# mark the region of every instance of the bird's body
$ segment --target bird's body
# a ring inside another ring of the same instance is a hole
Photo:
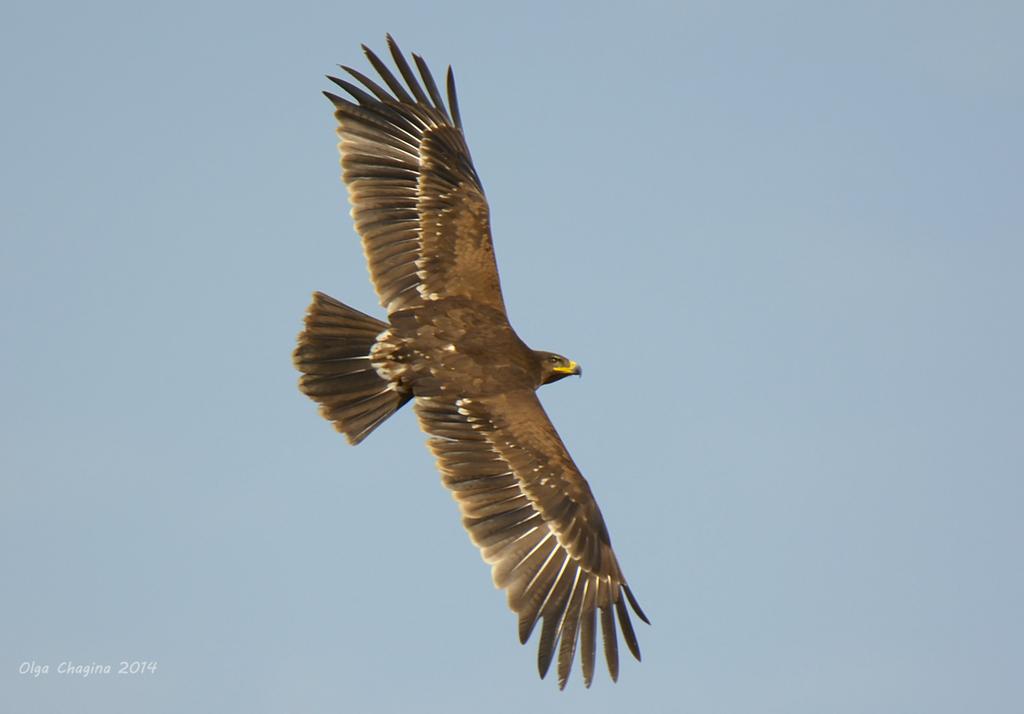
[[[482,395],[500,393],[510,388],[535,389],[541,385],[542,362],[516,334],[501,312],[492,307],[460,296],[430,302],[417,309],[404,309],[389,315],[390,329],[373,354],[373,365],[415,396],[437,396],[448,392],[465,395]]]
[[[618,673],[616,621],[631,652],[639,659],[639,651],[625,602],[646,622],[620,570],[603,518],[589,488],[537,399],[536,388],[581,371],[575,362],[555,353],[531,350],[517,335],[507,319],[492,245],[487,204],[462,131],[451,70],[448,74],[446,106],[423,60],[414,55],[421,82],[389,36],[388,44],[403,81],[399,81],[375,54],[363,47],[387,89],[355,70],[344,68],[362,87],[332,77],[356,102],[326,93],[336,109],[344,178],[374,285],[389,317],[385,323],[316,292],[293,359],[303,375],[299,388],[321,405],[321,413],[354,443],[360,442],[391,414],[412,399],[441,474],[462,512],[464,526],[492,569],[494,584],[507,590],[510,607],[519,615],[519,637],[524,643],[538,622],[543,622],[537,660],[542,677],[557,654],[559,686],[564,686],[579,643],[585,684],[592,680],[598,626],[602,632],[606,660],[613,679]]]

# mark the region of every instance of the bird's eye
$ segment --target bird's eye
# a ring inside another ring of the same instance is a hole
[[[552,356],[548,358],[548,361],[553,364],[555,364],[559,363],[559,359],[556,357]]]

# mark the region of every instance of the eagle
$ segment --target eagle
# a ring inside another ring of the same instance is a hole
[[[599,620],[606,664],[613,682],[618,676],[617,623],[627,647],[638,661],[640,652],[626,603],[641,620],[650,623],[631,592],[612,548],[607,526],[588,484],[567,451],[535,393],[540,386],[583,372],[576,362],[556,353],[531,349],[516,335],[507,318],[492,244],[488,204],[465,139],[451,67],[447,71],[446,104],[423,58],[412,54],[418,75],[389,34],[386,41],[400,78],[365,44],[362,49],[384,86],[354,68],[341,67],[355,82],[328,76],[348,97],[324,91],[334,107],[344,181],[373,284],[388,318],[385,323],[319,292],[314,293],[294,355],[301,391],[320,405],[320,413],[356,445],[392,414],[411,400],[445,485],[459,506],[464,526],[518,617],[518,636],[523,645],[541,621],[537,666],[542,679],[557,656],[558,687],[565,688],[578,644],[585,687],[591,686]]]

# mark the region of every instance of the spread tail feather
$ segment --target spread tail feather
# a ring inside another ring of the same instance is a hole
[[[293,359],[295,366],[302,374],[299,384],[300,390],[320,405],[320,413],[345,435],[350,443],[357,444],[393,413],[410,399],[412,395],[397,391],[377,373],[370,360],[370,352],[376,341],[377,336],[388,329],[387,324],[351,308],[323,293],[316,292],[307,311],[304,330],[300,333]]]

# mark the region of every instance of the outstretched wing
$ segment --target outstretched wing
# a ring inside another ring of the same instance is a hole
[[[591,684],[595,657],[597,616],[599,612],[605,655],[612,680],[618,677],[616,617],[629,650],[640,660],[640,652],[624,601],[647,623],[620,570],[602,516],[589,487],[569,455],[532,389],[496,395],[456,399],[418,397],[415,408],[423,429],[434,437],[427,442],[437,458],[443,480],[460,506],[466,530],[489,564],[496,587],[507,589],[509,607],[519,615],[519,639],[525,644],[538,620],[543,620],[538,653],[538,669],[544,677],[558,647],[558,686],[565,687],[578,642],[585,685]]]
[[[489,209],[462,131],[452,71],[447,74],[447,108],[424,60],[413,54],[422,84],[389,34],[386,42],[404,83],[367,47],[362,48],[388,90],[354,69],[343,67],[362,87],[337,77],[328,78],[346,91],[354,101],[325,92],[336,108],[343,179],[347,186],[356,230],[361,236],[372,279],[383,306],[391,313],[429,300],[455,296],[467,297],[504,311],[489,227]]]

